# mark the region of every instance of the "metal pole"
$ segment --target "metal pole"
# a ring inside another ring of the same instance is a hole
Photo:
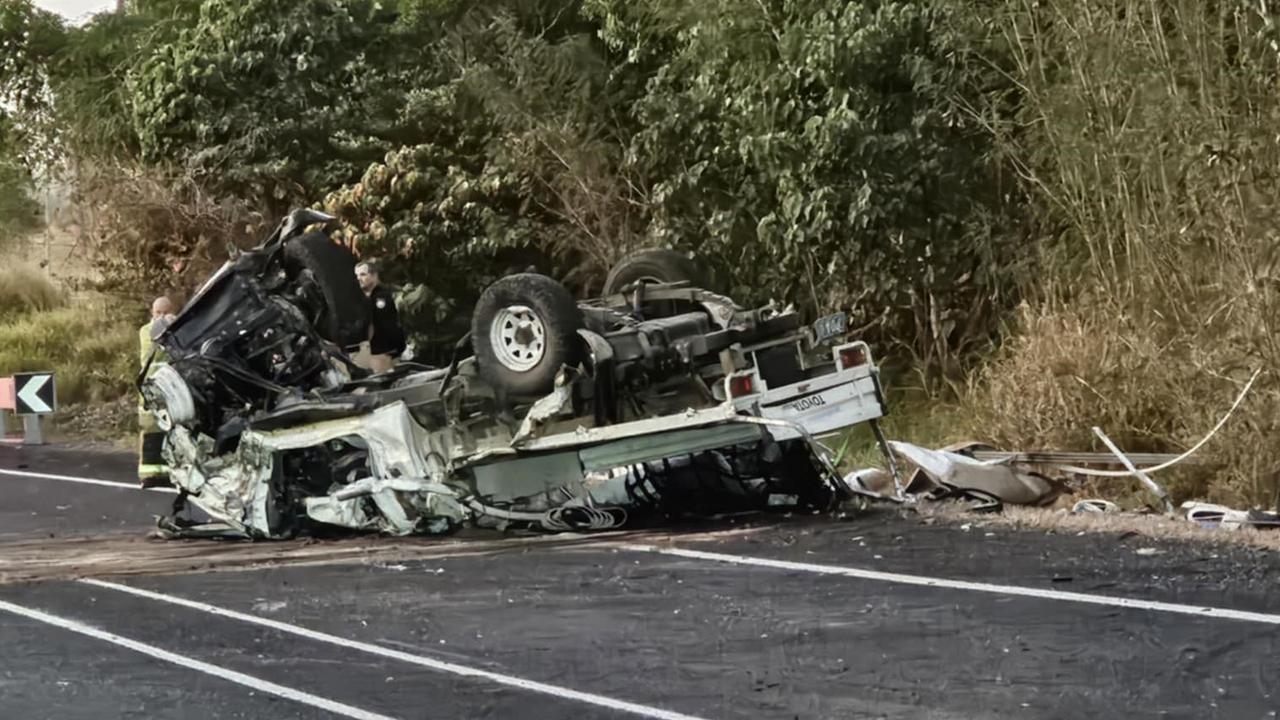
[[[895,493],[895,497],[899,499],[905,499],[905,490],[897,463],[885,437],[878,418],[870,421],[870,425],[872,429],[878,445],[888,465],[894,481]]]
[[[1175,513],[1173,505],[1164,488],[1154,481],[1148,475],[1137,468],[1130,460],[1103,432],[1100,428],[1095,426],[1092,430],[1131,473],[1136,477],[1163,502],[1166,512],[1171,515]]]
[[[29,445],[43,445],[44,441],[42,429],[42,416],[38,415],[23,415],[24,433],[24,444]]]

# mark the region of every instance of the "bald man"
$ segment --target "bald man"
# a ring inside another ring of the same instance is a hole
[[[160,431],[153,415],[146,410],[140,396],[138,411],[139,424],[138,475],[140,485],[144,488],[165,486],[169,484],[168,469],[162,454],[165,434]],[[151,318],[139,328],[140,366],[145,366],[152,351],[154,341],[174,319],[174,305],[167,296],[156,297],[151,306]],[[147,371],[148,378],[168,359],[162,349],[156,352]]]
[[[159,318],[171,317],[173,314],[173,304],[169,297],[165,296],[159,296],[152,302],[151,315],[153,321]]]

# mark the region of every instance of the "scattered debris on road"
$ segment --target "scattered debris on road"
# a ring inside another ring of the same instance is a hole
[[[976,442],[959,443],[936,450],[898,441],[887,441],[890,451],[914,469],[907,484],[909,495],[927,500],[953,500],[970,512],[1001,512],[1005,505],[1032,508],[1058,507],[1052,511],[1083,519],[1149,515],[1146,511],[1126,512],[1114,501],[1099,498],[1079,499],[1067,511],[1059,501],[1071,492],[1068,482],[1074,479],[1136,478],[1161,503],[1164,518],[1174,519],[1177,515],[1167,490],[1151,476],[1183,463],[1196,463],[1195,454],[1219,432],[1243,401],[1262,371],[1255,371],[1221,419],[1202,439],[1181,454],[1126,453],[1097,426],[1091,430],[1109,452],[1007,452]],[[1280,513],[1258,509],[1242,510],[1201,502],[1183,503],[1184,518],[1196,527],[1237,531],[1243,529],[1265,530],[1280,529]],[[871,467],[846,475],[846,484],[876,495],[887,492],[890,474]],[[1123,470],[1100,469],[1099,466],[1123,466]],[[1058,473],[1058,477],[1050,477],[1042,471]]]
[[[1100,514],[1117,513],[1121,511],[1120,507],[1116,503],[1103,499],[1098,499],[1087,499],[1078,501],[1072,508],[1071,512],[1074,514]]]
[[[1245,511],[1214,504],[1189,501],[1181,505],[1187,520],[1205,528],[1235,531],[1245,527],[1267,530],[1280,529],[1280,514],[1256,509]]]

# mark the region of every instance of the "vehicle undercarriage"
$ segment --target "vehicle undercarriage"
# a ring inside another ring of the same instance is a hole
[[[367,304],[354,279],[352,253],[309,227],[333,222],[321,213],[296,210],[263,244],[232,259],[207,282],[157,341],[170,360],[139,383],[145,401],[166,433],[165,452],[174,486],[214,520],[214,530],[252,538],[283,538],[332,526],[397,534],[448,532],[464,524],[549,530],[602,529],[655,520],[776,509],[826,510],[853,492],[840,479],[818,438],[885,414],[878,376],[866,344],[846,341],[842,314],[806,326],[792,309],[746,308],[694,284],[698,268],[671,251],[645,251],[632,256],[611,273],[602,298],[579,302],[555,280],[531,272],[504,277],[485,290],[449,366],[435,369],[407,362],[376,376],[357,368],[349,353],[367,334]],[[175,532],[186,526],[172,517],[166,527]]]

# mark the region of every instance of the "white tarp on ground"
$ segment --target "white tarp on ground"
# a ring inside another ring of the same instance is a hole
[[[961,454],[945,450],[932,450],[900,441],[891,441],[887,444],[896,455],[910,462],[935,483],[959,490],[976,490],[995,496],[1005,503],[1019,505],[1040,505],[1052,502],[1061,492],[1061,486],[1044,476],[1021,470],[1002,461],[983,462]]]

